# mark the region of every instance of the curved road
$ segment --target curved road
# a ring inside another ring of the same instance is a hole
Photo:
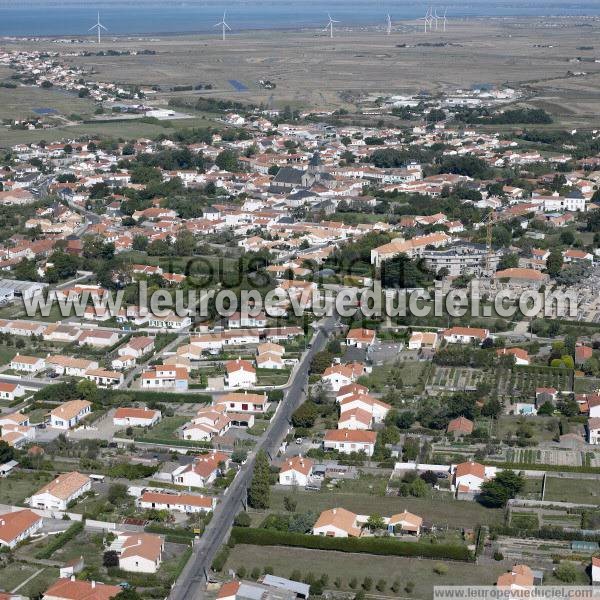
[[[185,568],[170,593],[169,600],[195,600],[204,596],[206,577],[213,559],[219,548],[226,540],[236,514],[242,509],[251,479],[256,453],[259,449],[263,449],[272,457],[276,454],[288,430],[291,415],[302,402],[308,378],[310,363],[315,353],[324,348],[329,334],[335,327],[337,320],[333,317],[327,317],[322,322],[312,340],[312,347],[305,353],[285,396],[270,425],[258,442],[255,448],[239,471],[217,506],[210,522],[204,533],[194,546],[192,555]]]

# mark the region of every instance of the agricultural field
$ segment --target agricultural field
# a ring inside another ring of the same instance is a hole
[[[359,587],[365,576],[371,577],[374,585],[381,579],[385,580],[384,595],[427,599],[431,598],[432,585],[463,585],[467,584],[492,585],[505,569],[502,564],[479,566],[469,563],[435,561],[434,560],[379,556],[373,561],[362,555],[328,551],[310,550],[298,548],[254,546],[238,544],[232,549],[226,568],[236,570],[243,566],[248,573],[257,567],[261,571],[266,567],[271,567],[274,573],[283,577],[290,577],[294,571],[298,571],[304,576],[310,572],[319,578],[324,571],[329,576],[326,588],[352,591],[352,579],[356,577]],[[396,594],[390,588],[397,578],[400,588]],[[405,589],[409,582],[413,583],[414,589],[409,595]],[[437,567],[444,574],[439,574],[433,569]],[[439,568],[440,564],[444,564],[446,568]]]
[[[510,378],[503,382],[504,386],[504,393],[509,395],[513,403],[524,401],[531,401],[535,400],[535,390],[539,387],[552,387],[560,391],[567,392],[573,390],[573,371],[568,369],[552,369],[548,367],[533,367],[514,367],[510,373]]]
[[[490,373],[485,373],[481,370],[458,367],[444,367],[436,366],[435,372],[428,382],[427,389],[434,389],[439,388],[450,391],[455,390],[475,390],[479,384],[485,382],[490,384]]]

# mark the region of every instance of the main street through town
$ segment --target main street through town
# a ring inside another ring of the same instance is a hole
[[[256,452],[263,448],[272,458],[276,453],[288,431],[292,414],[304,400],[311,361],[315,354],[324,348],[329,335],[336,326],[336,317],[325,317],[318,326],[312,340],[312,345],[305,353],[288,387],[285,395],[269,426],[240,470],[217,506],[210,522],[202,536],[194,545],[192,555],[181,575],[171,591],[169,600],[195,600],[203,597],[207,575],[214,557],[219,548],[226,540],[236,515],[243,507],[252,475]]]

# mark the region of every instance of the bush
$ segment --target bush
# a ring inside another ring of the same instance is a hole
[[[473,557],[466,546],[443,544],[429,544],[417,542],[404,542],[386,538],[336,538],[316,536],[265,529],[234,527],[232,533],[232,537],[236,543],[241,543],[255,545],[276,545],[324,550],[331,550],[352,553],[366,553],[378,555],[401,556],[409,556],[467,561],[472,561]]]
[[[35,558],[42,560],[49,559],[54,553],[68,542],[76,537],[84,528],[84,523],[81,521],[77,521],[71,525],[68,529],[54,537],[46,546],[36,553]]]
[[[236,516],[234,520],[234,525],[238,527],[250,527],[251,523],[251,519],[248,513],[244,512],[240,512]]]
[[[218,571],[218,572],[222,571],[226,563],[230,553],[230,549],[228,545],[223,545],[219,551],[215,556],[212,563],[211,567],[213,571]]]

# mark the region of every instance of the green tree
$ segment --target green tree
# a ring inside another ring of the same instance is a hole
[[[258,451],[255,461],[252,479],[248,493],[248,503],[252,508],[261,509],[265,509],[269,507],[270,499],[270,468],[268,456],[263,449]]]
[[[231,172],[237,172],[239,169],[239,164],[238,157],[237,153],[231,150],[223,150],[216,156],[215,163],[220,169]]]
[[[558,579],[564,583],[574,583],[577,578],[577,570],[575,566],[572,562],[563,562],[555,569],[555,575]]]
[[[563,257],[561,251],[558,249],[553,249],[548,257],[546,263],[546,267],[547,271],[552,277],[556,277],[560,272],[562,268],[563,264]]]

